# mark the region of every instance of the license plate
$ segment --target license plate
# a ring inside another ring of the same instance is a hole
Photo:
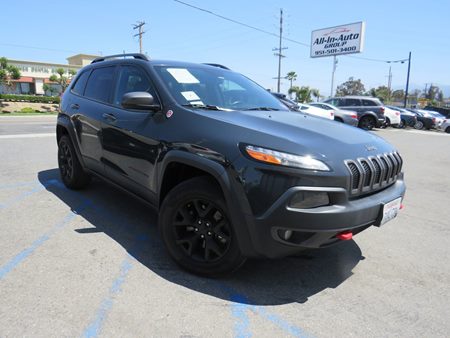
[[[397,215],[400,209],[401,205],[401,197],[394,200],[383,205],[383,209],[382,218],[380,224],[380,226],[395,218]]]

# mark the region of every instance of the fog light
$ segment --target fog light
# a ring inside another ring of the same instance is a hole
[[[296,193],[291,199],[289,203],[289,207],[294,208],[302,209],[306,209],[318,207],[328,205],[330,204],[328,193],[324,192],[308,191],[300,191]]]
[[[287,241],[288,240],[292,237],[293,233],[293,231],[291,230],[278,230],[278,234],[280,237],[282,239]]]

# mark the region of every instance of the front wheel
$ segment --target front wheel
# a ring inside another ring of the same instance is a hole
[[[445,130],[446,133],[450,133],[450,127],[447,127]]]
[[[403,119],[401,119],[401,120],[398,127],[399,128],[401,129],[406,128],[406,121]]]
[[[244,263],[245,259],[240,252],[237,240],[222,193],[215,181],[206,177],[197,177],[181,183],[170,191],[163,201],[159,215],[159,225],[161,236],[170,255],[180,266],[192,272],[202,275],[210,276],[219,275],[232,272]]]

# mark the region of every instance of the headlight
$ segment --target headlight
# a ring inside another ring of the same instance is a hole
[[[324,163],[309,156],[305,156],[295,155],[277,151],[259,147],[255,146],[247,145],[245,149],[248,155],[254,159],[263,162],[272,164],[305,169],[324,171],[330,171],[330,168]]]

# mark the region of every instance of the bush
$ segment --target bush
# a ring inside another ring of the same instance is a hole
[[[27,95],[5,94],[0,94],[0,100],[9,101],[13,101],[17,102],[20,101],[27,102],[44,103],[48,103],[59,104],[60,102],[60,97],[54,96],[43,96]]]
[[[34,109],[30,107],[25,107],[21,109],[20,112],[23,113],[37,113],[39,112]]]

